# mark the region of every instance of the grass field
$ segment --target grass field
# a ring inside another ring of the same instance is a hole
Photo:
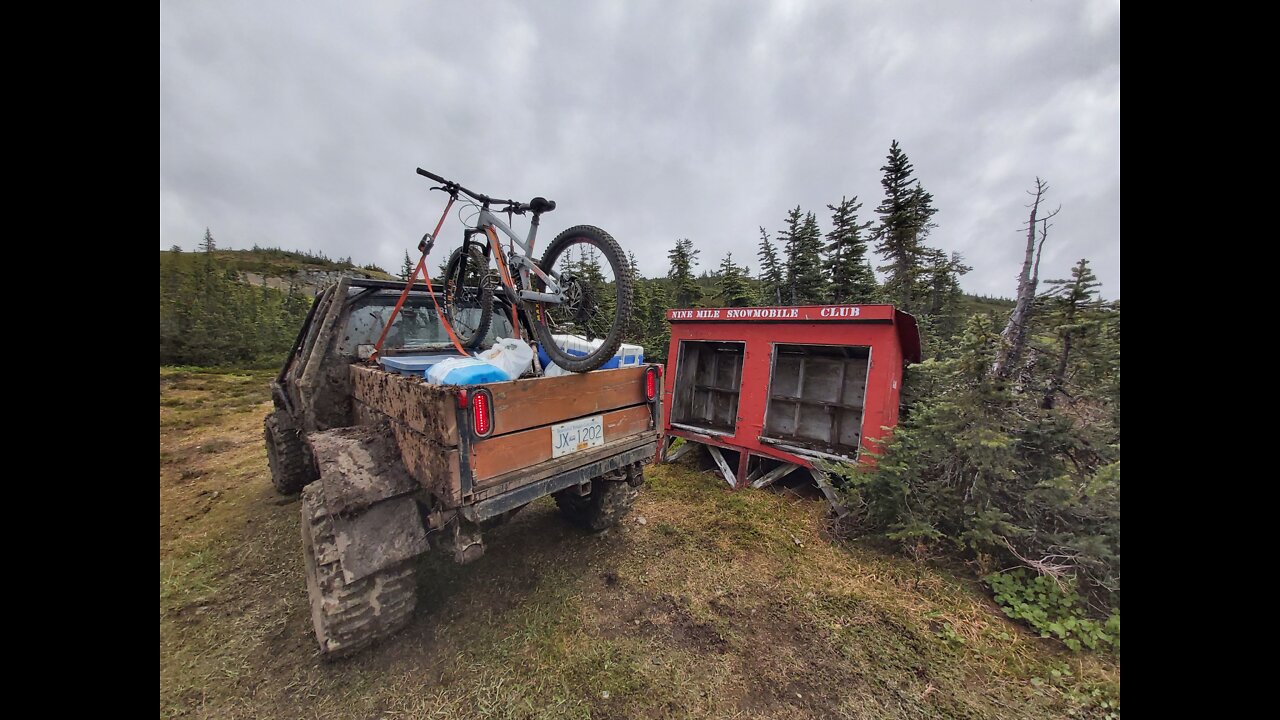
[[[1069,652],[1006,620],[963,569],[940,569],[825,537],[822,504],[787,491],[730,491],[694,463],[650,468],[635,510],[620,526],[599,534],[584,533],[565,524],[547,499],[533,504],[507,525],[486,535],[488,553],[468,567],[432,555],[419,562],[420,603],[407,630],[346,661],[322,663],[312,637],[301,557],[298,502],[277,496],[270,486],[261,435],[271,373],[160,369],[160,716],[205,718],[826,718],[1039,718],[1119,716],[1119,659]]]

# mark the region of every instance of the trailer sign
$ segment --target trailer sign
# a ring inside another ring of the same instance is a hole
[[[826,306],[803,306],[689,309],[669,310],[667,319],[673,322],[696,321],[762,321],[766,322],[789,321],[866,321],[891,322],[893,318],[893,307],[885,305],[830,305]]]

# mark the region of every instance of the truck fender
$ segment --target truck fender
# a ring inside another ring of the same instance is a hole
[[[311,434],[309,438],[319,471],[318,482],[322,483],[328,512],[333,517],[335,542],[345,582],[351,583],[385,568],[391,567],[426,552],[429,548],[421,514],[413,494],[420,488],[401,463],[399,448],[389,426],[384,424],[335,429]]]

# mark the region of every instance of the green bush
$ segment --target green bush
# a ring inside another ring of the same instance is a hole
[[[910,367],[903,415],[889,440],[877,449],[875,464],[829,466],[855,515],[848,528],[897,542],[918,556],[927,551],[964,554],[985,571],[1012,565],[1076,578],[1068,615],[1060,604],[1067,601],[1042,587],[1044,580],[1029,582],[1034,595],[1011,615],[1076,646],[1106,646],[1108,617],[1118,618],[1120,603],[1120,478],[1118,310],[1090,334],[1079,336],[1064,373],[1060,362],[1029,362],[1011,382],[995,377],[990,368],[1003,341],[991,317],[973,316],[943,356]],[[1051,380],[1067,399],[1050,404],[1043,401]],[[1038,356],[1054,357],[1053,335],[1041,332],[1045,344]],[[1117,325],[1115,343],[1107,341],[1108,325]],[[1008,600],[1020,597],[1003,579]]]

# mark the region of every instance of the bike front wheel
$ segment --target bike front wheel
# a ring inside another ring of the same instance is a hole
[[[588,372],[604,365],[618,350],[632,310],[633,286],[633,271],[616,240],[599,228],[584,225],[571,228],[559,234],[546,249],[540,267],[559,284],[565,299],[563,303],[533,302],[532,327],[545,352],[560,367],[573,372]],[[536,291],[547,292],[546,284],[534,275],[531,279]]]
[[[460,344],[466,349],[474,349],[483,341],[489,330],[492,320],[494,287],[488,271],[487,259],[479,245],[470,245],[465,263],[463,257],[463,247],[457,248],[452,254],[446,268],[442,290],[444,297],[441,307],[445,320],[449,322]]]

